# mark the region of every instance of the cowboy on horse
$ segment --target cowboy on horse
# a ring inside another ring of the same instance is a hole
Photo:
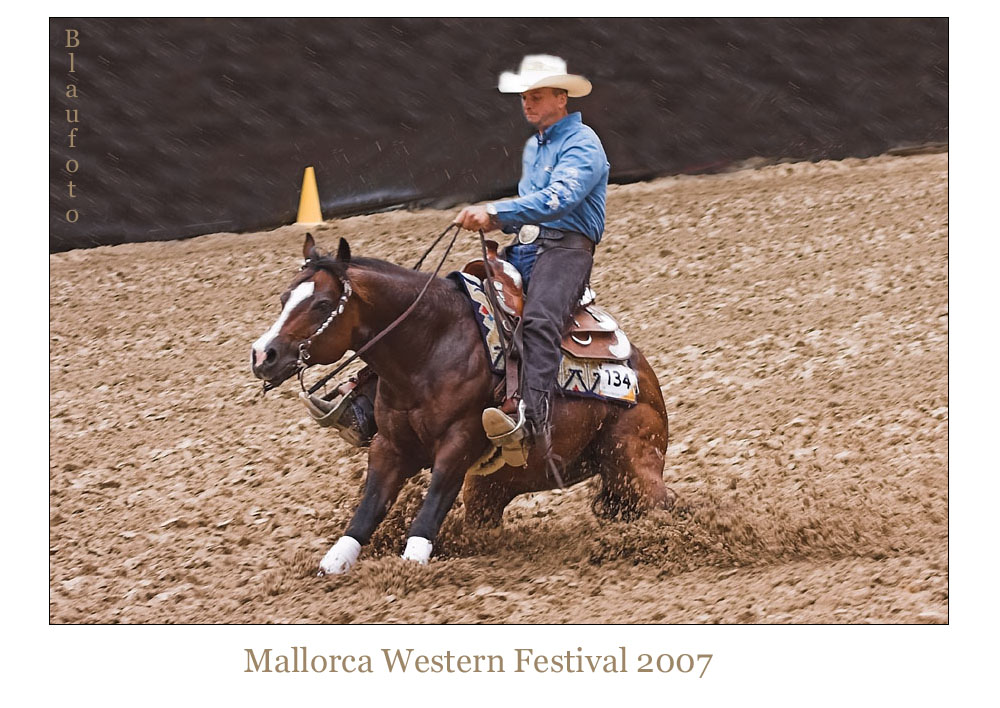
[[[520,272],[526,296],[519,337],[522,344],[519,400],[513,395],[499,407],[486,408],[481,419],[488,438],[501,447],[507,464],[524,466],[530,444],[539,445],[546,458],[551,452],[551,397],[561,361],[560,344],[563,328],[587,286],[592,267],[594,251],[604,232],[606,191],[610,166],[599,137],[582,121],[580,112],[569,113],[566,100],[589,95],[592,85],[584,76],[568,74],[565,60],[549,55],[524,56],[518,73],[503,72],[498,87],[502,93],[519,93],[525,118],[537,131],[525,144],[517,198],[464,208],[453,222],[469,230],[500,231],[517,236],[502,253]]]
[[[320,425],[334,425],[353,444],[370,446],[364,492],[348,525],[319,564],[321,575],[349,571],[407,481],[424,468],[432,471],[427,493],[409,529],[403,559],[426,564],[443,520],[463,489],[466,524],[500,525],[506,504],[521,494],[577,483],[595,475],[602,481],[592,507],[597,515],[624,519],[651,509],[672,509],[677,496],[662,480],[668,433],[667,414],[655,372],[610,314],[595,305],[587,284],[595,247],[603,232],[608,164],[599,140],[566,105],[567,97],[587,95],[591,84],[584,78],[567,74],[561,58],[529,55],[518,73],[502,75],[500,91],[521,93],[525,116],[539,131],[527,142],[519,198],[462,210],[431,248],[450,231],[455,232],[433,274],[418,269],[408,269],[377,259],[355,257],[343,238],[334,254],[322,254],[308,233],[303,246],[303,265],[282,296],[279,319],[251,346],[250,367],[267,391],[298,374],[307,408]],[[499,228],[518,236],[499,261],[495,243],[481,238],[484,258],[445,278],[436,277],[462,228],[485,231]],[[357,357],[369,365],[328,399],[311,395]],[[490,337],[505,329],[514,342],[523,337],[522,385],[511,386],[517,348],[495,348]],[[349,350],[355,353],[307,392],[301,376],[308,367],[339,362]],[[506,378],[506,401],[498,408],[498,380]],[[565,462],[555,474],[554,458]],[[555,383],[563,395],[552,397]]]

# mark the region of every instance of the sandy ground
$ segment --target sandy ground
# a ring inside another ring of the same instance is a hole
[[[671,440],[664,476],[685,501],[686,510],[626,523],[599,522],[588,509],[594,483],[518,498],[509,508],[501,532],[463,534],[460,505],[449,515],[429,567],[415,567],[396,558],[428,474],[411,481],[354,571],[338,578],[314,578],[315,566],[354,510],[365,470],[365,455],[315,425],[295,398],[295,381],[263,398],[248,368],[249,345],[276,319],[279,295],[300,263],[302,228],[75,251],[51,255],[50,613],[52,623],[300,622],[518,623],[940,623],[948,621],[947,154],[779,165],[721,175],[673,178],[610,188],[608,228],[594,267],[599,302],[621,317],[658,374],[670,416]],[[331,250],[344,235],[356,253],[410,265],[452,214],[421,210],[333,221],[314,231],[321,246]],[[445,266],[456,269],[479,248],[470,235]]]

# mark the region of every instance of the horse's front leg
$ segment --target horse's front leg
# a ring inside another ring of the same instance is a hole
[[[430,484],[421,508],[411,525],[403,558],[423,564],[427,564],[433,548],[433,543],[447,514],[452,507],[462,487],[467,470],[473,461],[482,453],[483,435],[477,418],[474,425],[465,425],[458,429],[454,429],[439,448],[433,464]]]
[[[369,452],[367,477],[363,496],[343,536],[334,544],[321,561],[319,568],[320,575],[342,574],[348,571],[357,560],[362,546],[368,543],[378,525],[384,518],[406,480],[418,472],[421,466],[416,456],[404,454],[383,436],[376,436]]]

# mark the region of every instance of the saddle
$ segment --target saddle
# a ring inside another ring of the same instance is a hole
[[[583,359],[626,361],[631,354],[631,344],[617,321],[610,313],[594,304],[596,297],[589,284],[562,334],[561,349],[574,358]],[[513,265],[500,257],[498,253],[498,243],[487,239],[486,247],[489,270],[481,258],[469,261],[461,270],[485,282],[489,274],[496,293],[497,303],[511,319],[523,316],[524,298],[521,275]],[[507,322],[500,317],[501,324],[507,329]]]

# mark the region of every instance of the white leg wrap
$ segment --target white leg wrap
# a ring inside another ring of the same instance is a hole
[[[321,561],[319,568],[319,575],[333,575],[345,573],[354,565],[360,553],[361,547],[357,540],[348,536],[343,536],[334,544]]]
[[[402,557],[403,559],[416,562],[423,565],[428,563],[433,547],[432,542],[422,537],[409,537]]]

